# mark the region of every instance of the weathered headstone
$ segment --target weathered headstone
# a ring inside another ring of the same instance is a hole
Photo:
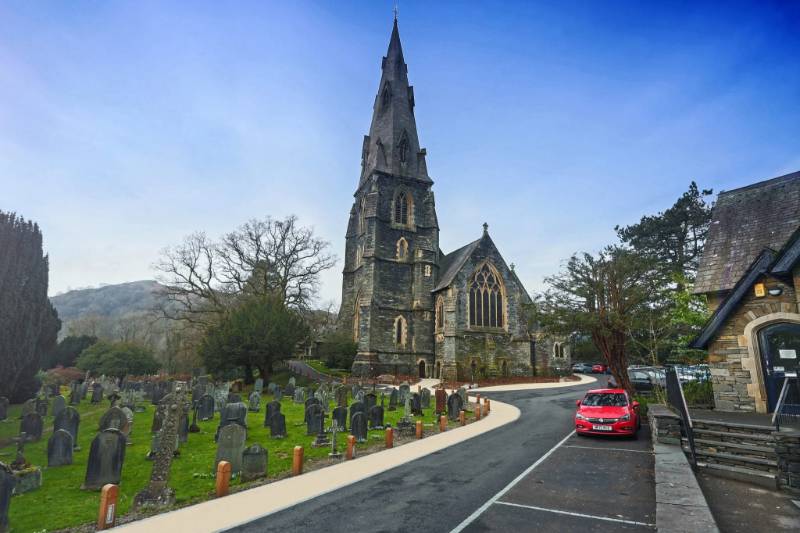
[[[335,398],[337,407],[347,407],[348,391],[346,387],[342,386],[336,389],[335,394]]]
[[[227,403],[240,403],[241,401],[241,395],[237,393],[231,392],[228,395],[227,399]]]
[[[274,395],[274,399],[278,401],[281,401],[283,397],[283,392],[280,386],[276,385],[273,395]]]
[[[36,407],[36,411],[42,418],[46,417],[49,410],[49,403],[46,398],[42,397],[43,398],[37,398],[35,403]]]
[[[440,415],[446,413],[447,409],[447,395],[446,391],[442,388],[435,389],[435,408],[436,414]]]
[[[74,407],[68,406],[54,419],[54,431],[63,430],[67,431],[72,436],[73,446],[77,448],[79,424],[80,424],[80,414]]]
[[[177,445],[179,427],[184,409],[185,397],[179,388],[177,392],[168,394],[163,397],[159,405],[164,405],[164,420],[157,441],[151,450],[150,458],[154,460],[148,485],[134,497],[134,507],[153,506],[159,507],[173,504],[175,500],[174,491],[168,485],[171,465]]]
[[[24,418],[28,414],[37,412],[36,409],[36,399],[30,399],[24,402],[21,410],[20,419]]]
[[[73,439],[69,432],[63,429],[59,429],[54,432],[49,439],[47,449],[48,467],[53,467],[73,464]]]
[[[431,396],[430,390],[424,387],[420,395],[421,400],[421,408],[426,409],[430,408],[430,404]]]
[[[128,422],[128,428],[126,436],[130,434],[133,428],[134,417],[134,413],[132,409],[126,406],[125,407],[121,407],[121,409],[127,418]]]
[[[389,399],[389,403],[388,410],[392,411],[396,410],[398,404],[399,394],[397,389],[392,388]]]
[[[151,433],[159,432],[163,424],[165,413],[166,406],[159,403],[156,407],[154,412],[153,419],[151,426]]]
[[[350,424],[350,433],[356,438],[357,442],[364,443],[367,439],[367,421],[364,413],[360,411],[357,411],[351,415]]]
[[[464,405],[460,395],[456,391],[448,397],[447,402],[447,410],[448,418],[452,421],[458,420],[460,411],[463,409]]]
[[[242,470],[241,477],[242,481],[249,481],[267,476],[268,453],[267,450],[258,444],[254,444],[244,450],[242,460]]]
[[[270,422],[270,418],[276,414],[281,412],[281,403],[277,401],[273,400],[266,405],[264,423],[264,427],[269,427]]]
[[[347,416],[347,408],[343,406],[340,406],[333,409],[332,414],[332,423],[336,423],[340,431],[346,430]]]
[[[457,393],[461,399],[462,403],[462,408],[468,405],[468,401],[467,392],[466,388],[462,386],[457,391]]]
[[[371,429],[384,429],[384,410],[382,406],[378,405],[375,405],[370,408],[369,413],[369,425]]]
[[[57,417],[59,413],[63,411],[66,406],[66,400],[63,396],[59,395],[54,397],[51,409],[51,413],[53,417]]]
[[[306,413],[307,435],[317,435],[320,433],[324,432],[324,421],[325,417],[322,408],[317,404],[313,404],[307,409]]]
[[[355,402],[350,405],[350,418],[352,419],[354,413],[359,412],[360,412],[366,416],[366,409],[365,405],[361,402]]]
[[[421,396],[419,393],[413,393],[411,396],[411,413],[414,415],[422,415]]]
[[[399,387],[399,402],[401,403],[405,403],[405,398],[409,395],[410,391],[410,386],[407,382],[403,382]]]
[[[82,395],[81,384],[76,381],[70,385],[70,396],[69,400],[71,405],[78,405],[82,399]]]
[[[190,405],[187,401],[181,405],[180,412],[180,417],[178,425],[178,437],[179,443],[186,443],[188,440],[188,435],[190,431],[189,417],[190,409]]]
[[[293,398],[294,403],[300,404],[305,402],[305,392],[303,388],[299,387],[295,389],[295,390]]]
[[[32,412],[25,415],[22,420],[20,427],[20,433],[26,433],[26,441],[37,441],[41,439],[43,430],[43,421],[41,416],[36,412]]]
[[[369,411],[373,406],[377,405],[377,396],[376,394],[371,392],[371,393],[366,394],[364,400],[366,411],[369,412]]]
[[[130,428],[128,418],[124,411],[120,408],[115,406],[107,410],[102,416],[99,423],[99,431],[102,431],[113,428],[120,430],[124,435],[128,435]]]
[[[365,392],[362,390],[358,390],[358,391],[354,396],[354,400],[357,402],[364,403],[365,399]]]
[[[290,398],[293,398],[295,391],[295,386],[290,383],[285,387],[282,394]]]
[[[308,423],[308,416],[309,410],[311,406],[316,405],[321,408],[319,400],[315,397],[311,397],[305,401],[304,418],[304,423]]]
[[[91,404],[96,404],[101,402],[103,398],[103,388],[101,384],[95,383],[93,388],[91,400]]]
[[[226,461],[231,463],[231,473],[239,473],[241,470],[243,452],[245,447],[246,431],[243,427],[238,424],[234,423],[225,426],[219,431],[218,444],[214,467],[216,472],[216,465],[221,461]]]
[[[273,394],[276,386],[277,385],[273,382],[269,382],[267,386],[267,390],[269,394]]]
[[[255,380],[254,386],[254,390],[260,394],[263,392],[264,384],[263,378],[259,378]]]
[[[88,460],[85,480],[82,488],[90,490],[99,490],[106,484],[112,483],[119,486],[126,448],[126,437],[118,430],[112,428],[99,432],[92,442]]]
[[[8,398],[0,396],[0,421],[7,419],[9,402]]]
[[[247,407],[241,402],[227,404],[221,414],[220,423],[218,426],[215,436],[215,440],[218,440],[221,430],[225,427],[232,424],[238,425],[244,429],[246,435],[247,425],[246,421],[247,411]]]
[[[13,491],[16,484],[16,478],[11,470],[11,468],[4,463],[0,461],[0,532],[4,532],[8,530],[9,522],[8,518],[11,500]]]
[[[248,410],[251,412],[260,412],[260,404],[261,396],[258,392],[254,391],[249,395],[248,402]]]
[[[204,394],[200,399],[198,403],[197,412],[198,417],[201,421],[205,421],[213,419],[214,415],[214,398],[209,394]]]
[[[283,438],[287,436],[285,416],[283,413],[277,412],[271,416],[269,420],[270,434],[272,438]]]
[[[192,403],[198,402],[202,396],[206,393],[206,389],[205,385],[196,384],[192,389],[192,395],[191,399]]]

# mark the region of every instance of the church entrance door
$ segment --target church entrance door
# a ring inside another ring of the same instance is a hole
[[[425,378],[426,376],[426,364],[424,360],[419,361],[419,377],[421,378]]]

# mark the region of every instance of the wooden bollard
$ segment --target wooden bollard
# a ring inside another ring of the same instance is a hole
[[[476,394],[476,403],[480,404],[481,399],[481,395],[480,394]]]
[[[220,461],[217,466],[216,479],[216,497],[222,497],[227,495],[229,491],[229,485],[231,476],[232,468],[230,463],[226,461]]]
[[[482,413],[481,405],[479,404],[476,405],[475,414],[475,419],[480,421]]]
[[[386,428],[385,433],[385,440],[386,448],[388,449],[393,447],[393,428]]]
[[[484,401],[484,406],[485,412],[487,415],[490,411],[490,400],[487,398],[485,398]]]
[[[446,430],[447,422],[447,418],[445,415],[441,415],[439,421],[439,428],[440,432],[444,432]]]
[[[422,420],[417,420],[416,423],[416,438],[418,439],[422,439],[423,437],[423,424]]]
[[[466,425],[466,414],[464,410],[461,410],[459,413],[459,419],[461,427]]]
[[[103,530],[115,527],[116,520],[117,502],[119,489],[117,485],[113,484],[107,484],[102,487],[100,500],[100,504],[96,530]]]
[[[354,458],[354,454],[356,439],[354,435],[350,435],[347,437],[346,460],[351,460]]]
[[[303,468],[303,464],[304,448],[298,445],[294,447],[293,454],[292,475],[295,476],[302,474]]]

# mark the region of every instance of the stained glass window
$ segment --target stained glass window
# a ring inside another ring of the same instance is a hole
[[[487,327],[502,328],[504,312],[503,303],[503,297],[500,282],[495,273],[488,264],[484,264],[473,277],[469,286],[469,294],[470,326],[477,327]]]

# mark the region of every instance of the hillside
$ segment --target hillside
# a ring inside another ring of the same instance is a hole
[[[127,315],[150,311],[156,308],[163,299],[158,293],[163,286],[155,281],[147,280],[70,291],[50,298],[57,311],[62,321],[69,322],[88,316],[96,316],[108,318],[115,318]]]

